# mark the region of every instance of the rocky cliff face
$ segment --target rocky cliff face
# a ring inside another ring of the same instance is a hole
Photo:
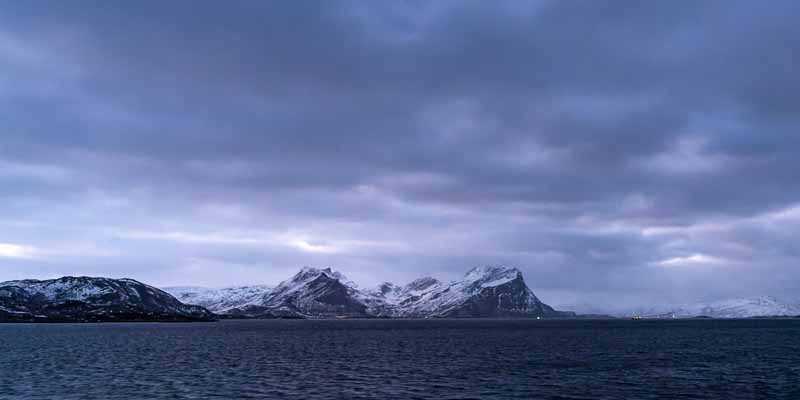
[[[490,268],[481,270],[472,270],[478,274],[468,273],[466,282],[458,286],[462,287],[462,297],[436,312],[436,316],[449,317],[497,317],[558,316],[553,308],[541,302],[526,285],[520,271],[515,269],[497,268]]]
[[[30,280],[12,281],[0,283],[0,321],[171,321],[183,321],[210,320],[214,315],[200,306],[183,304],[171,295],[161,290],[130,279],[117,279],[82,277],[64,277],[51,280]]]
[[[385,282],[373,290],[360,289],[341,274],[330,269],[304,268],[296,275],[263,294],[262,299],[241,298],[241,304],[231,307],[234,303],[227,297],[226,308],[211,308],[214,312],[251,317],[410,317],[416,318],[449,317],[567,317],[575,314],[556,311],[540,301],[527,286],[520,271],[514,268],[500,267],[482,267],[471,270],[460,280],[446,284],[430,277],[421,278],[403,286]],[[184,293],[181,298],[191,301],[193,295]],[[214,300],[203,304],[217,304]]]

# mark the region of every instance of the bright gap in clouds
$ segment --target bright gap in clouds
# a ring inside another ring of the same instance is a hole
[[[0,243],[0,257],[11,258],[33,258],[36,252],[36,249],[32,247],[19,245],[15,244],[5,243]]]
[[[687,265],[704,264],[718,264],[723,261],[719,258],[704,254],[693,254],[688,256],[676,257],[664,260],[657,262],[658,265],[665,266]]]

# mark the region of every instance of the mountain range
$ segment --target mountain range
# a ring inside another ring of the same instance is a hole
[[[581,315],[570,312],[558,311],[540,301],[527,286],[521,272],[515,268],[497,266],[475,268],[456,281],[445,283],[431,277],[423,277],[404,285],[385,282],[373,288],[361,288],[342,274],[329,268],[321,269],[306,267],[292,277],[275,286],[260,285],[217,289],[197,287],[168,287],[163,289],[183,302],[202,306],[219,315],[260,318],[281,317],[329,317],[333,316],[411,318],[488,317],[594,317],[691,318],[700,317],[723,318],[784,317],[800,316],[800,304],[782,301],[770,296],[730,299],[672,305],[668,304],[632,308],[602,307],[595,305],[565,305],[560,308],[578,310]]]
[[[258,318],[292,317],[297,318],[336,317],[438,318],[459,317],[465,318],[480,317],[573,317],[575,313],[558,311],[540,301],[527,286],[521,273],[517,268],[503,267],[479,267],[471,270],[461,279],[447,284],[430,277],[421,278],[401,286],[386,282],[375,288],[362,289],[339,272],[328,268],[322,269],[306,267],[293,276],[274,287],[258,286],[217,289],[190,287],[168,287],[163,289],[183,302],[204,307],[217,314],[231,316]]]
[[[199,287],[170,287],[159,289],[134,280],[86,277],[66,277],[48,280],[24,280],[0,282],[0,322],[31,322],[44,321],[69,322],[134,321],[206,321],[218,318],[543,318],[600,317],[682,318],[707,317],[715,318],[800,317],[800,304],[780,301],[770,296],[684,304],[609,310],[589,305],[574,306],[585,315],[567,311],[558,311],[538,299],[527,285],[521,272],[515,268],[494,266],[473,268],[460,279],[446,283],[431,277],[423,277],[404,285],[385,282],[373,288],[361,288],[338,271],[306,267],[276,286],[258,285],[214,289]]]

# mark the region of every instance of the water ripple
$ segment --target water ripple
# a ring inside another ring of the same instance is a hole
[[[800,320],[680,321],[363,320],[344,321],[230,321],[188,324],[0,325],[0,399],[109,399],[152,398],[191,399],[225,398],[354,399],[622,399],[711,399],[800,399]]]

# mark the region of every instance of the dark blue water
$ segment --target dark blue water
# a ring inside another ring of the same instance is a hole
[[[82,324],[0,325],[0,399],[259,398],[328,399],[529,399],[533,398],[630,399],[800,399],[800,320],[586,321],[476,320],[399,320],[285,321],[233,321],[187,324]]]

